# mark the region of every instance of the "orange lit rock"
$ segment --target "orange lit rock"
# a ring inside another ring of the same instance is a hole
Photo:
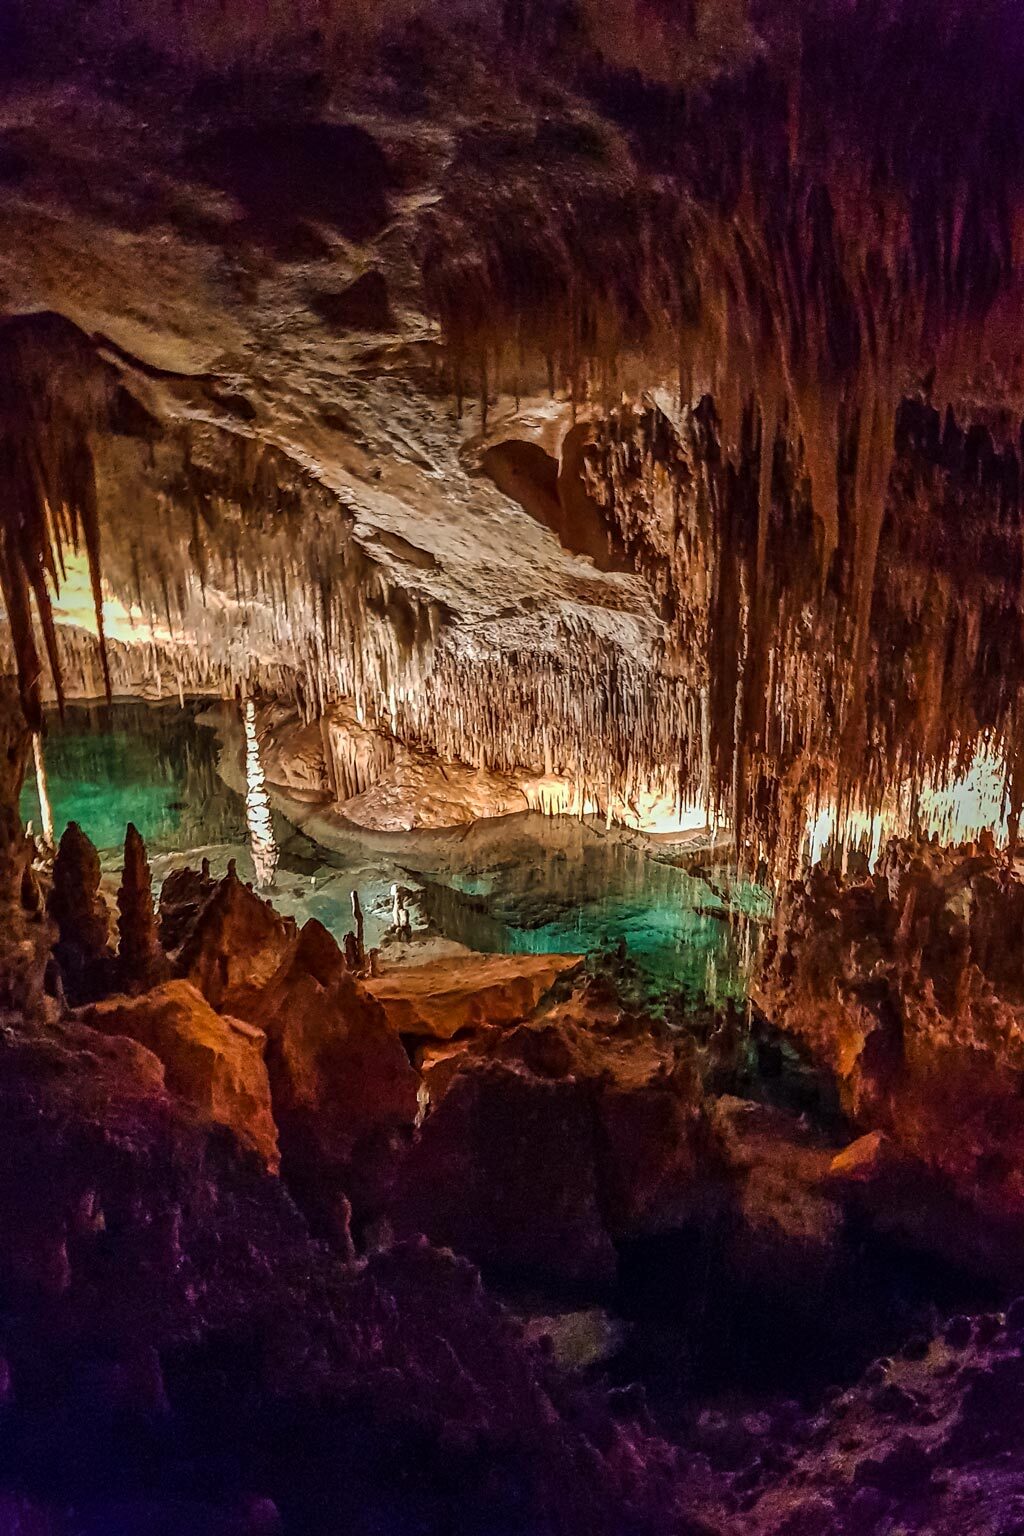
[[[286,1175],[318,1208],[344,1194],[360,1216],[381,1204],[397,1154],[403,1149],[417,1114],[419,1078],[383,1009],[346,970],[337,944],[315,919],[304,926],[293,954],[251,1008],[267,1036],[267,1064]]]
[[[243,1021],[216,1014],[193,985],[181,980],[168,982],[136,998],[113,997],[81,1012],[82,1023],[104,1034],[129,1037],[153,1053],[163,1065],[168,1090],[216,1122],[229,1126],[242,1142],[254,1148],[273,1171],[278,1167],[277,1133],[271,1109],[270,1087],[264,1057],[265,1037],[262,1031]]]
[[[365,982],[366,990],[381,1003],[392,1027],[400,1033],[449,1039],[462,1031],[488,1024],[508,1025],[527,1018],[559,979],[572,975],[583,964],[580,957],[568,955],[473,955],[447,957],[422,965],[404,966]]]
[[[946,1182],[947,1192],[997,1221],[1024,1221],[1024,964],[1017,936],[1024,930],[1024,881],[1007,858],[971,846],[945,850],[931,843],[891,843],[871,878],[844,882],[820,868],[793,891],[787,922],[766,956],[764,1001],[776,1023],[800,1037],[818,1061],[836,1076],[847,1111],[862,1129],[883,1133],[893,1153]],[[847,1149],[845,1175],[869,1177],[873,1163],[882,1163],[885,1142]]]
[[[202,910],[178,958],[178,973],[193,983],[216,1010],[248,1017],[253,1003],[296,946],[297,932],[294,922],[279,916],[268,902],[262,900],[231,871],[219,883]]]

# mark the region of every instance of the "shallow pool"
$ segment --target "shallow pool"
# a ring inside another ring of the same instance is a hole
[[[600,824],[531,815],[511,817],[445,833],[373,834],[319,820],[279,796],[272,796],[280,856],[273,899],[280,909],[301,919],[315,915],[339,937],[351,927],[351,891],[358,888],[367,917],[368,943],[386,941],[394,882],[408,888],[416,927],[481,950],[537,953],[612,948],[623,943],[656,992],[681,993],[687,1001],[742,999],[761,924],[771,910],[767,893],[721,867],[693,873],[662,860],[639,840],[608,833]],[[216,873],[234,857],[244,878],[252,878],[244,799],[231,783],[240,782],[241,731],[212,728],[203,704],[126,702],[104,705],[68,705],[64,720],[50,716],[45,751],[56,834],[75,819],[95,842],[107,872],[117,871],[126,822],[134,821],[147,843],[157,881],[176,865],[208,855]],[[22,798],[22,815],[39,826],[38,800],[31,770]]]

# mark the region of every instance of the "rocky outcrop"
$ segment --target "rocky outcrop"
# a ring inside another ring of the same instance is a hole
[[[829,1181],[837,1164],[843,1161],[820,1135],[795,1121],[793,1117],[763,1105],[723,1096],[709,1108],[722,1170],[729,1184],[730,1196],[726,1240],[729,1268],[752,1290],[784,1304],[787,1297],[805,1297],[824,1290],[832,1272],[846,1261],[843,1207]]]
[[[429,1116],[403,1168],[391,1215],[398,1231],[427,1233],[433,1241],[465,1254],[491,1270],[522,1279],[592,1289],[609,1288],[615,1273],[615,1252],[602,1218],[593,1146],[594,1126],[586,1089],[570,1078],[541,1079],[502,1062],[473,1060],[454,1076],[438,1108]]]
[[[266,1035],[251,1024],[215,1013],[199,992],[186,981],[170,981],[134,998],[113,997],[84,1010],[80,1016],[84,1024],[105,1035],[123,1035],[146,1047],[162,1063],[168,1090],[212,1121],[232,1129],[242,1144],[256,1149],[269,1168],[276,1171],[279,1162],[277,1133],[272,1112],[270,1086],[264,1056]]]
[[[366,989],[382,1006],[392,1027],[402,1034],[428,1036],[443,1040],[487,1024],[511,1024],[529,1017],[557,981],[570,976],[582,966],[581,957],[568,955],[470,955],[448,957],[421,965],[401,966],[386,974],[366,980]]]
[[[1017,939],[1024,928],[1024,883],[1013,865],[989,846],[942,849],[933,843],[891,843],[871,878],[844,882],[820,868],[794,890],[785,926],[766,957],[764,1003],[776,1023],[800,1038],[839,1083],[846,1108],[861,1128],[884,1132],[892,1149],[941,1180],[949,1195],[996,1221],[1024,1222],[1024,1032],[1024,951]]]
[[[6,1029],[0,1041],[0,1278],[5,1480],[12,1479],[23,1507],[60,1501],[50,1530],[81,1536],[88,1529],[252,1530],[238,1521],[256,1508],[278,1517],[285,1535],[326,1536],[429,1524],[458,1536],[486,1530],[556,1536],[666,1536],[683,1528],[674,1454],[627,1408],[592,1392],[566,1393],[542,1355],[524,1345],[518,1326],[486,1296],[471,1265],[423,1245],[403,1245],[343,1267],[311,1238],[283,1186],[228,1136],[176,1108],[160,1086],[160,1066],[139,1045],[74,1026],[42,1030]],[[208,1528],[198,1516],[209,1505],[224,1523]]]
[[[395,1210],[399,1229],[421,1229],[497,1271],[600,1289],[614,1274],[614,1243],[675,1228],[697,1218],[714,1195],[701,1186],[715,1177],[715,1156],[702,1105],[700,1082],[685,1046],[653,1037],[649,1026],[600,1011],[583,996],[533,1022],[514,1027],[489,1025],[469,1039],[423,1050],[422,1067],[429,1110],[402,1170]]]
[[[71,821],[62,835],[53,866],[53,882],[47,901],[47,911],[58,932],[54,954],[68,999],[74,1004],[92,1001],[108,990],[113,978],[113,951],[111,945],[111,916],[100,890],[101,870],[97,851],[77,823]]]
[[[218,885],[210,873],[209,861],[204,858],[198,871],[190,867],[172,870],[164,880],[160,890],[158,935],[162,947],[168,955],[180,950],[190,936],[200,915]]]
[[[296,924],[278,915],[270,905],[242,883],[232,869],[216,886],[201,909],[177,958],[177,973],[194,984],[214,1009],[244,1018],[250,1017],[255,1002],[295,949]]]
[[[418,1110],[419,1077],[381,1007],[348,972],[335,940],[315,919],[305,923],[293,952],[263,991],[249,1002],[250,1015],[267,1034],[267,1062],[275,1117],[280,1133],[284,1173],[310,1210],[332,1227],[344,1200],[350,1204],[358,1221],[380,1210],[389,1188],[396,1160],[407,1144]]]

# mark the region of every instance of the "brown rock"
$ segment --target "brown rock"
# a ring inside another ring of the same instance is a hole
[[[144,842],[135,825],[130,822],[126,830],[123,873],[117,899],[119,914],[118,980],[122,991],[129,992],[143,991],[167,978],[169,967],[158,938],[152,892],[152,879]]]
[[[35,1017],[44,1012],[44,977],[53,936],[51,926],[42,915],[31,867],[31,846],[22,829],[19,801],[30,739],[13,679],[0,678],[0,1013],[9,1009]]]
[[[254,1148],[273,1171],[279,1166],[277,1135],[271,1108],[270,1088],[264,1056],[265,1037],[262,1031],[242,1021],[216,1014],[194,986],[181,980],[168,982],[134,999],[115,997],[86,1009],[80,1017],[87,1026],[107,1035],[124,1035],[142,1044],[163,1063],[168,1089],[216,1122],[229,1126],[244,1143]]]
[[[210,874],[209,861],[205,858],[199,871],[188,867],[171,871],[163,881],[159,901],[159,936],[162,947],[169,954],[180,949],[190,936],[201,913],[212,896],[217,884]]]
[[[881,1131],[874,1131],[857,1138],[833,1158],[828,1171],[829,1180],[841,1184],[863,1185],[873,1181],[886,1173],[893,1164],[893,1150],[887,1137]]]
[[[795,1285],[803,1288],[822,1280],[839,1258],[843,1214],[826,1185],[833,1152],[785,1112],[725,1095],[715,1102],[711,1112],[719,1149],[732,1193],[734,1216],[729,1239],[732,1269],[757,1285],[782,1293]]]
[[[427,1117],[418,1140],[403,1166],[394,1207],[395,1228],[402,1233],[424,1232],[436,1243],[446,1245],[484,1265],[516,1276],[575,1285],[607,1285],[614,1278],[615,1254],[602,1217],[593,1148],[593,1114],[586,1087],[571,1080],[545,1082],[502,1062],[473,1061],[457,1074],[437,1109]]]
[[[462,1031],[487,1024],[512,1024],[529,1017],[556,981],[577,971],[582,965],[581,957],[568,955],[473,955],[447,957],[421,965],[402,967],[380,977],[368,978],[365,989],[382,1004],[391,1026],[401,1033],[449,1039]]]
[[[47,903],[48,914],[57,925],[58,938],[54,951],[68,998],[73,1003],[89,1002],[102,995],[111,983],[113,954],[110,943],[110,914],[100,891],[101,870],[97,850],[76,822],[70,822],[62,835],[54,863],[52,886]]]
[[[286,1175],[309,1197],[331,1203],[342,1188],[360,1218],[382,1202],[397,1154],[403,1149],[417,1114],[419,1077],[381,1007],[346,970],[335,940],[313,919],[304,926],[293,955],[258,1000],[257,1015],[268,1036],[267,1062]]]
[[[293,952],[298,939],[295,923],[278,915],[271,906],[240,881],[233,872],[222,879],[206,903],[180,953],[177,965],[179,974],[195,984],[213,1008],[240,1017],[249,1017],[261,994]]]

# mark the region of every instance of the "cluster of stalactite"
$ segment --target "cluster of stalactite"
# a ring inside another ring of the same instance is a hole
[[[198,422],[169,431],[157,446],[140,491],[148,500],[144,517],[120,487],[141,482],[131,449],[108,441],[99,460],[100,487],[111,486],[103,507],[112,553],[103,566],[115,590],[141,614],[166,647],[194,648],[201,668],[213,668],[231,680],[256,686],[276,667],[287,668],[293,679],[291,689],[310,714],[321,713],[336,696],[352,697],[367,715],[375,716],[424,673],[445,617],[440,606],[397,585],[352,537],[355,513],[305,465],[272,444]]]
[[[398,735],[449,760],[462,760],[508,774],[521,769],[567,777],[576,789],[580,803],[608,804],[614,797],[628,802],[653,788],[683,800],[702,779],[700,699],[655,668],[650,657],[630,657],[613,641],[603,643],[588,629],[573,630],[561,625],[552,649],[514,651],[464,648],[456,641],[435,657],[435,665],[422,687],[401,699],[394,725]]]
[[[592,494],[657,547],[650,567],[677,610],[681,672],[707,698],[715,799],[784,839],[790,818],[780,800],[805,800],[808,779],[845,769],[838,791],[873,800],[896,767],[916,776],[972,748],[982,730],[1014,737],[1014,684],[997,680],[1015,609],[970,568],[971,603],[949,583],[947,508],[927,509],[936,486],[897,459],[903,401],[921,391],[937,410],[1019,399],[1018,320],[1024,309],[1024,132],[1017,106],[1022,61],[1012,7],[968,8],[948,0],[923,22],[913,4],[795,9],[785,43],[700,96],[675,88],[640,56],[631,76],[576,58],[573,83],[596,110],[558,118],[528,109],[500,128],[464,132],[424,245],[424,279],[450,343],[457,393],[479,397],[483,421],[496,391],[521,392],[542,373],[592,415],[610,408],[612,450],[593,476]],[[616,407],[655,379],[676,381],[679,413],[694,423],[695,449],[666,447],[657,428]],[[887,563],[908,557],[901,541],[917,542],[918,559],[904,589],[887,583]],[[882,541],[888,507],[907,500],[904,533]],[[677,511],[675,467],[694,492],[689,511]],[[880,633],[900,650],[879,667],[872,649]],[[877,626],[894,603],[904,618]],[[1017,458],[1015,439],[993,459]],[[675,536],[658,522],[660,501]]]
[[[676,643],[675,662],[690,715],[704,727],[698,740],[683,743],[684,762],[707,759],[710,800],[756,852],[778,867],[793,864],[806,834],[808,811],[830,800],[842,817],[877,813],[909,784],[913,793],[966,772],[981,745],[1005,762],[1010,835],[1015,838],[1023,796],[1017,723],[1024,718],[1021,473],[1019,436],[999,445],[985,427],[966,430],[919,399],[903,403],[894,428],[894,458],[862,638],[856,529],[848,511],[855,471],[853,450],[842,459],[839,537],[823,582],[804,467],[779,434],[769,445],[755,416],[747,416],[743,453],[735,463],[720,450],[720,422],[709,400],[674,421],[658,407],[613,412],[586,452],[584,471],[590,493],[617,523],[627,544],[665,598]]]
[[[0,328],[0,480],[4,499],[0,530],[0,588],[16,659],[22,710],[34,729],[41,725],[41,663],[37,635],[41,635],[59,701],[62,684],[50,595],[59,586],[67,550],[83,551],[91,577],[101,665],[105,668],[100,570],[100,525],[91,437],[96,428],[109,427],[116,410],[115,382],[110,372],[99,365],[87,339],[74,326],[54,315],[11,321]]]

